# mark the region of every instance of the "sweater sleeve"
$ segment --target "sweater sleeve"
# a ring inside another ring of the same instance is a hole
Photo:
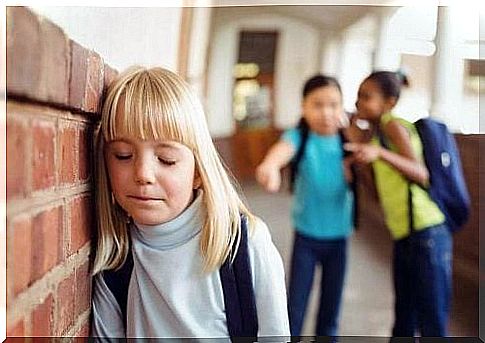
[[[282,260],[280,255],[272,241],[267,225],[257,217],[255,228],[251,232],[249,240],[249,254],[251,263],[253,282],[255,294],[259,328],[258,337],[273,336],[282,336],[289,337],[290,335],[287,307],[287,300],[284,269]]]
[[[96,337],[95,342],[109,342],[111,338],[124,338],[125,336],[122,314],[119,306],[114,296],[107,286],[101,273],[94,277],[92,304],[91,336]]]

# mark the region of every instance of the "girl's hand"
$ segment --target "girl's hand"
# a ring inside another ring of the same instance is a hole
[[[381,147],[370,144],[356,143],[346,143],[343,148],[347,151],[353,152],[353,157],[355,162],[363,164],[367,164],[373,162],[381,156]]]
[[[353,176],[351,168],[352,163],[354,162],[354,158],[352,157],[346,157],[343,161],[344,175],[345,179],[349,184],[353,182]]]
[[[261,163],[256,169],[256,174],[255,172],[256,179],[265,189],[267,191],[273,193],[279,191],[281,184],[281,176],[279,168],[269,163]]]

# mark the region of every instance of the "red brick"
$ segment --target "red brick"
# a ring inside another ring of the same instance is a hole
[[[7,178],[4,177],[0,178],[0,198],[2,199],[6,199],[6,179]],[[6,121],[5,119],[0,121],[0,136],[2,137],[6,137]],[[5,176],[7,171],[6,164],[7,163],[0,163],[0,175]],[[3,144],[0,144],[0,146],[4,147],[3,146]],[[1,75],[0,78],[1,80]]]
[[[92,205],[90,197],[85,196],[76,198],[70,203],[71,209],[71,227],[70,254],[71,254],[79,250],[90,238],[90,234],[92,227],[92,220],[93,214]]]
[[[8,238],[10,242],[8,253],[7,262],[8,282],[13,284],[14,297],[27,288],[31,280],[32,252],[32,223],[31,218],[25,217],[16,219],[12,222],[10,234]]]
[[[60,182],[63,184],[66,183],[74,183],[76,177],[75,172],[77,163],[76,156],[76,151],[77,131],[75,128],[65,127],[60,130],[59,135],[59,145],[58,149]]]
[[[110,65],[105,64],[104,67],[104,81],[103,94],[105,93],[108,87],[111,83],[117,76],[118,74],[117,70],[114,69],[109,66]]]
[[[75,313],[74,315],[75,307],[75,275],[73,274],[67,278],[60,282],[57,289],[56,305],[57,308],[55,324],[55,336],[61,336],[68,330],[74,322]]]
[[[69,41],[65,34],[59,27],[48,20],[41,20],[41,27],[42,64],[41,75],[41,80],[39,92],[41,100],[52,102],[64,105],[68,105],[69,83],[69,72],[70,64]]]
[[[53,327],[52,323],[53,313],[53,298],[52,294],[49,294],[42,304],[38,305],[32,312],[32,336],[53,336]]]
[[[77,337],[89,337],[90,326],[89,321],[86,321],[82,326],[80,330],[74,335]],[[81,341],[77,343],[85,342],[84,341],[84,340]]]
[[[99,55],[93,51],[90,51],[88,58],[88,62],[87,77],[84,108],[85,111],[95,113],[100,111],[100,104],[102,95],[104,79],[103,74],[104,70],[104,66],[103,61]]]
[[[104,69],[104,65],[100,56],[93,51],[89,51],[74,41],[71,41],[71,71],[69,95],[69,105],[85,112],[96,113],[100,111],[100,102],[102,94],[104,81],[103,73]]]
[[[40,83],[41,73],[41,53],[40,24],[36,15],[26,8],[18,7],[7,7],[7,95],[16,94],[34,98]]]
[[[89,267],[89,261],[87,261],[77,269],[75,274],[76,278],[75,285],[76,283],[75,295],[76,293],[75,306],[75,315],[78,316],[90,308],[91,296],[91,277]]]
[[[33,235],[33,240],[32,244],[33,248],[33,257],[32,270],[33,280],[36,280],[40,278],[60,261],[62,254],[61,245],[63,241],[62,228],[62,214],[61,207],[57,207],[39,214],[34,218]]]
[[[29,343],[31,342],[30,337],[7,337],[5,341],[5,343]],[[36,337],[35,343],[39,343],[38,339]]]
[[[71,46],[71,65],[70,72],[69,97],[69,105],[74,108],[78,109],[82,109],[83,107],[86,84],[87,66],[87,62],[88,50],[83,47],[76,42],[71,40],[70,42]]]
[[[91,148],[93,143],[92,144],[93,138],[93,127],[86,127],[81,129],[79,133],[79,140],[78,144],[79,148],[78,173],[80,181],[86,181],[90,177],[92,165],[91,167],[91,161],[93,149]]]
[[[26,175],[26,138],[30,135],[29,131],[24,123],[15,116],[18,114],[7,116],[7,131],[6,129],[7,137],[7,183],[6,187],[7,193],[7,198],[26,195],[25,194],[27,186],[26,184],[27,180]]]
[[[55,159],[54,152],[55,126],[53,122],[34,120],[32,129],[33,133],[32,148],[32,163],[33,185],[34,190],[42,189],[50,187],[55,184]]]
[[[22,320],[20,320],[12,326],[8,327],[6,336],[9,337],[19,337],[26,336],[25,332],[25,328],[24,321]]]
[[[8,94],[22,95],[40,101],[44,101],[62,104],[67,104],[70,59],[68,39],[62,30],[47,19],[41,19],[29,9],[20,7],[10,7],[7,12],[8,24],[7,33],[8,51],[7,62],[7,84]]]

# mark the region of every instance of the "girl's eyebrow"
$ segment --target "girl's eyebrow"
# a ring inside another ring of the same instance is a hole
[[[165,148],[173,150],[179,150],[179,147],[173,143],[169,142],[160,142],[155,145],[156,148]],[[132,145],[136,143],[132,140],[128,138],[122,137],[110,141],[110,144],[117,143],[119,142],[128,144]]]
[[[155,147],[160,148],[166,148],[176,150],[180,149],[179,148],[178,146],[172,143],[166,142],[162,142],[155,145],[157,146]]]
[[[114,139],[108,142],[111,144],[112,143],[116,143],[120,142],[129,144],[133,143],[128,139],[124,138],[118,138]]]

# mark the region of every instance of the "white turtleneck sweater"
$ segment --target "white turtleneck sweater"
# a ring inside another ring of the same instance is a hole
[[[205,337],[209,338],[228,337],[223,293],[218,269],[206,275],[202,273],[203,262],[199,246],[200,234],[206,214],[200,191],[193,202],[181,215],[169,222],[155,226],[133,225],[131,231],[134,266],[129,286],[127,309],[127,337]],[[258,336],[289,336],[284,270],[281,258],[271,239],[267,226],[258,218],[256,226],[249,238],[248,243],[259,325]],[[101,274],[94,276],[92,335],[96,337],[125,337],[122,314],[114,295],[109,290]]]

